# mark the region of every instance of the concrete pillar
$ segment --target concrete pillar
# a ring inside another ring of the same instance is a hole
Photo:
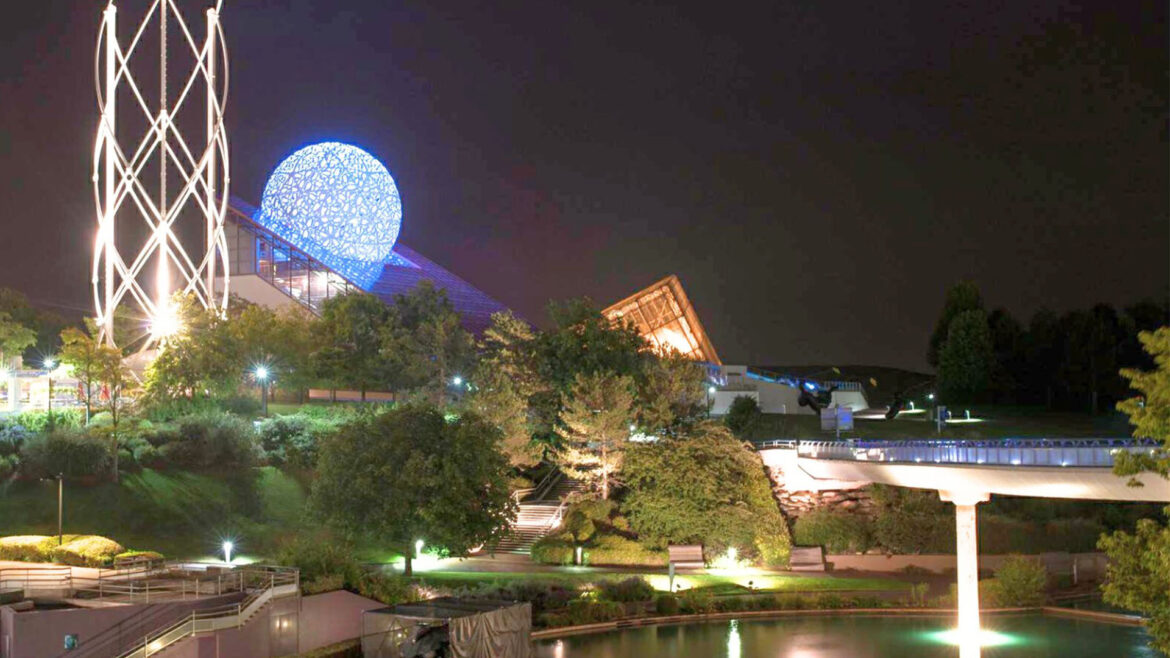
[[[976,505],[989,499],[989,494],[982,492],[943,492],[939,493],[942,500],[951,502],[955,505],[957,542],[957,585],[958,631],[960,651],[960,658],[981,658],[981,636],[978,582],[978,563]]]

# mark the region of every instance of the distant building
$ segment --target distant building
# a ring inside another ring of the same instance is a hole
[[[267,183],[259,209],[233,196],[225,229],[228,245],[231,292],[249,301],[269,307],[297,304],[317,314],[326,299],[353,291],[368,291],[392,305],[397,295],[410,293],[422,280],[429,280],[438,288],[444,290],[467,330],[479,334],[489,325],[491,315],[508,309],[502,304],[424,256],[397,241],[402,219],[402,206],[395,183],[381,163],[357,147],[331,142],[304,147],[278,165]]]
[[[726,365],[721,362],[677,276],[672,274],[624,299],[605,308],[602,312],[612,322],[631,322],[643,337],[659,352],[674,351],[708,366],[710,392],[707,401],[714,416],[726,414],[733,400],[742,396],[755,399],[764,413],[789,414],[815,414],[812,408],[800,404],[801,388],[810,393],[833,391],[828,394],[829,406],[837,405],[859,411],[869,407],[862,384],[851,381],[827,381],[770,372],[744,365]]]

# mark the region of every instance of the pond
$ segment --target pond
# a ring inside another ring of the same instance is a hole
[[[959,650],[944,637],[953,620],[934,617],[865,616],[838,616],[830,617],[792,617],[776,619],[754,619],[653,626],[536,642],[535,658],[646,658],[650,657],[743,658],[955,658]],[[984,619],[985,629],[989,629],[995,646],[984,646],[984,658],[1155,658],[1158,654],[1146,646],[1147,636],[1142,628],[1032,614],[1015,616],[994,616]]]

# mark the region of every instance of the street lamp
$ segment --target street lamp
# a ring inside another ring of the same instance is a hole
[[[54,420],[52,412],[53,388],[52,372],[56,364],[53,358],[49,357],[44,360],[44,366],[47,372],[48,384],[47,412],[49,429],[52,430],[54,426]]]
[[[63,474],[59,473],[56,477],[58,485],[58,544],[60,547],[63,543]]]
[[[268,415],[268,389],[267,387],[269,375],[269,371],[266,366],[260,365],[255,368],[254,373],[255,378],[260,382],[262,394],[262,413],[266,418]]]

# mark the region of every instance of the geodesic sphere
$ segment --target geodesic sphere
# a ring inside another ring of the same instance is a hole
[[[402,204],[395,182],[383,164],[366,151],[354,146],[336,142],[324,142],[302,148],[283,160],[276,168],[266,183],[256,221],[328,265],[338,267],[338,260],[376,263],[385,261],[390,255],[401,228]]]

